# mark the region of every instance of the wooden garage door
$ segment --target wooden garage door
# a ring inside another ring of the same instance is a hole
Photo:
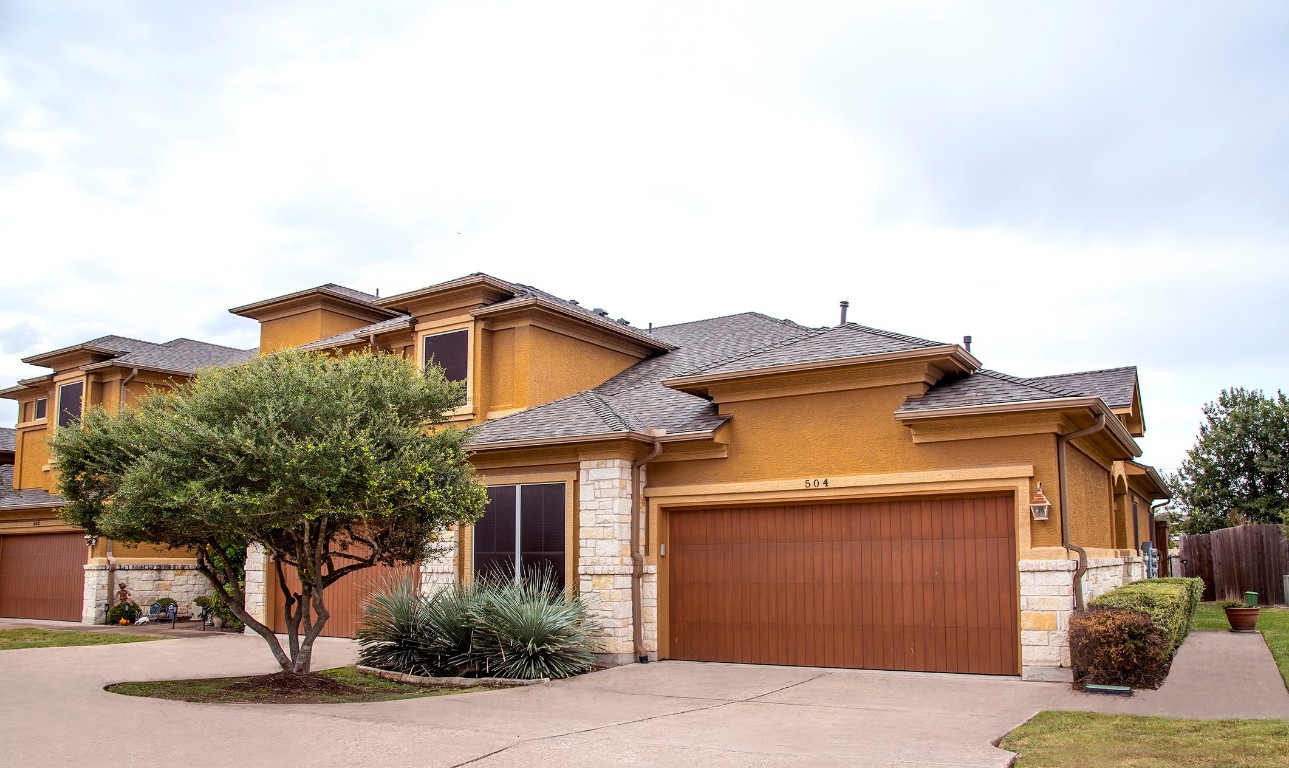
[[[669,513],[669,657],[678,659],[792,665],[1018,675],[1018,585],[1012,496],[773,507],[750,507],[676,511]]]
[[[0,536],[0,617],[29,618],[80,622],[81,618],[87,550],[84,533],[61,533]]]
[[[387,584],[405,578],[418,579],[419,569],[415,566],[392,567],[379,565],[351,573],[326,589],[324,597],[327,608],[331,615],[321,635],[335,637],[353,637],[356,633],[363,603],[374,592]],[[283,597],[280,586],[275,591],[275,601],[269,608],[272,612],[272,625],[275,632],[286,633],[286,624],[282,613]],[[286,577],[291,590],[298,592],[300,584],[294,568],[286,568]],[[276,567],[270,562],[268,578],[277,582]]]

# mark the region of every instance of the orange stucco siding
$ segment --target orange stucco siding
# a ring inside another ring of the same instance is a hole
[[[637,362],[639,358],[535,326],[528,333],[527,371],[515,371],[525,376],[527,383],[527,401],[522,406],[528,407],[552,401],[598,385]]]
[[[1066,449],[1067,475],[1069,486],[1068,501],[1070,508],[1070,528],[1072,541],[1083,546],[1108,549],[1116,548],[1111,471],[1077,448],[1071,446]]]
[[[322,309],[314,309],[297,314],[265,321],[261,323],[260,353],[265,354],[279,350],[302,345],[325,337],[322,332]]]
[[[52,473],[42,469],[49,464],[49,454],[47,445],[48,431],[45,425],[20,430],[18,434],[16,457],[15,487],[19,489],[42,488],[48,490],[52,488]]]

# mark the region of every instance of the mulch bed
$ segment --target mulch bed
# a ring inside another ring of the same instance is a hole
[[[106,686],[106,690],[120,694],[202,703],[310,704],[325,703],[358,703],[454,694],[486,690],[483,686],[471,688],[414,685],[365,674],[352,667],[343,667],[299,677],[285,673],[243,677],[118,683]]]

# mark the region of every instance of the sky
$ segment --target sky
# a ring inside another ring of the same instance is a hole
[[[480,270],[596,306],[643,327],[753,310],[814,326],[836,324],[839,300],[849,300],[851,321],[952,343],[969,334],[984,366],[1021,376],[1138,365],[1147,425],[1144,460],[1171,470],[1194,441],[1203,406],[1227,386],[1279,390],[1289,374],[1283,339],[1289,312],[1289,8],[1284,2],[861,3],[235,2],[209,3],[0,1],[0,383],[45,373],[20,358],[110,333],[158,341],[187,337],[245,348],[257,345],[258,326],[226,309],[330,281],[388,296]],[[16,421],[15,403],[0,400],[0,424]]]

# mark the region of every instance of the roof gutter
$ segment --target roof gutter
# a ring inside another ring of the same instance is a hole
[[[1080,546],[1073,544],[1071,540],[1069,518],[1066,455],[1066,445],[1072,440],[1092,435],[1106,428],[1107,422],[1105,413],[1099,413],[1097,422],[1091,426],[1071,433],[1057,435],[1057,454],[1062,546],[1077,553],[1078,565],[1073,576],[1073,588],[1076,610],[1082,611],[1085,607],[1082,586],[1082,578],[1088,567],[1088,558],[1086,550]]]
[[[649,443],[662,443],[705,440],[715,438],[715,430],[655,435],[637,431],[621,431],[557,437],[503,441],[491,443],[467,443],[465,447],[472,452],[477,452],[602,442],[612,440],[632,440]]]
[[[962,372],[969,372],[981,367],[980,361],[957,345],[940,345],[906,350],[869,354],[739,370],[725,371],[707,374],[696,374],[670,378],[660,381],[665,386],[683,391],[701,388],[706,385],[723,381],[836,368],[854,365],[918,360],[928,358],[950,359],[957,364]]]
[[[641,475],[643,467],[657,458],[662,452],[663,444],[654,439],[650,452],[644,457],[631,464],[631,513],[630,546],[632,565],[632,586],[631,590],[633,643],[635,655],[640,664],[649,663],[648,653],[644,646],[643,631],[642,600],[645,555],[644,538],[640,532],[644,520]]]

